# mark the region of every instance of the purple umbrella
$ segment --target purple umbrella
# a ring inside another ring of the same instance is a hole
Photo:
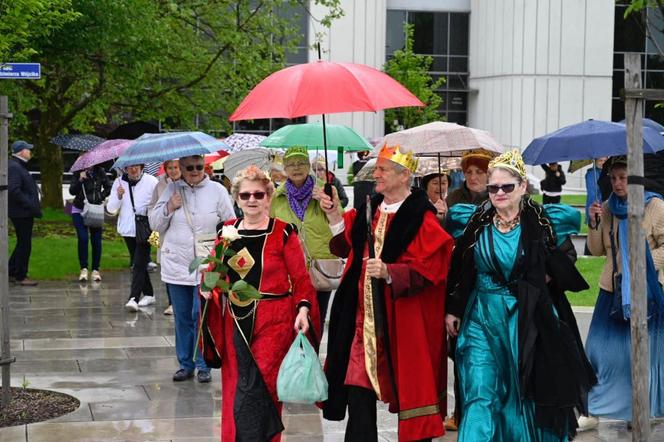
[[[103,142],[91,150],[78,157],[69,171],[74,172],[84,170],[93,166],[99,164],[112,160],[121,156],[127,148],[135,142],[134,140],[116,139],[108,140]]]

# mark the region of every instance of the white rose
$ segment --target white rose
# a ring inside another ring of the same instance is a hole
[[[226,240],[230,242],[231,242],[241,237],[238,231],[234,226],[230,225],[227,225],[222,227],[221,237]]]

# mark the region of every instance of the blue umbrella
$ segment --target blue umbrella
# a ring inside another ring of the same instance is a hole
[[[643,127],[647,127],[651,128],[655,130],[660,134],[664,134],[664,126],[657,122],[651,119],[647,118],[642,118],[642,123]],[[625,120],[624,119],[619,122],[621,124],[625,124]]]
[[[66,134],[62,135],[58,135],[51,139],[51,143],[58,145],[65,149],[87,152],[95,147],[105,141],[105,139],[94,135],[86,134]]]
[[[580,123],[564,127],[544,136],[534,139],[523,152],[524,163],[533,165],[575,160],[592,159],[609,156],[626,155],[628,150],[626,138],[626,126],[622,124],[598,120],[588,120]],[[643,153],[655,153],[660,150],[664,149],[664,138],[654,129],[647,127],[643,127]]]
[[[223,142],[201,132],[171,132],[173,133],[149,134],[145,134],[136,139],[136,143],[129,147],[113,166],[113,168],[121,168],[133,165],[160,162],[193,155],[202,155],[217,152],[221,150],[226,150],[230,147]]]

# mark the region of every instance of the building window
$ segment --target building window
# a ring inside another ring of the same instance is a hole
[[[433,60],[430,73],[435,80],[442,75],[448,80],[438,91],[444,101],[439,109],[441,117],[449,121],[465,125],[467,122],[468,82],[469,26],[469,13],[429,12],[394,10],[388,10],[386,25],[386,57],[388,61],[396,51],[404,48],[405,38],[403,27],[404,21],[414,25],[414,40],[413,45],[414,51],[418,54],[431,56]]]
[[[624,13],[628,5],[623,0],[615,5],[613,78],[612,99],[612,121],[622,121],[625,117],[625,103],[619,96],[620,90],[624,88],[624,53],[629,52],[641,53],[642,88],[664,89],[664,31],[664,18],[658,8],[647,8],[646,19],[639,13],[630,14],[628,18],[624,20]],[[664,109],[656,108],[657,101],[647,100],[645,104],[645,116],[664,124]],[[646,32],[646,25],[650,35],[649,37]]]
[[[308,13],[302,5],[288,9],[285,7],[280,9],[280,14],[293,17],[299,30],[299,38],[293,52],[286,52],[286,66],[290,66],[308,62]],[[251,133],[268,136],[273,132],[287,125],[301,123],[306,123],[306,116],[294,119],[284,119],[278,118],[249,121],[241,121],[233,122],[233,132]]]

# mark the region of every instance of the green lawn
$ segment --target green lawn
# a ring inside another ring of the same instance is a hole
[[[599,288],[598,286],[599,280],[604,264],[606,257],[584,257],[586,256],[578,258],[576,265],[590,286],[590,288],[582,292],[576,293],[567,292],[567,296],[571,304],[577,306],[594,306],[598,293]]]
[[[80,270],[77,255],[77,240],[75,230],[72,224],[71,217],[61,210],[49,209],[44,209],[43,218],[35,220],[33,232],[32,250],[29,267],[29,278],[43,280],[64,280],[76,278]],[[104,228],[102,248],[101,272],[112,270],[123,270],[128,268],[129,262],[129,255],[123,240],[116,232],[114,224],[107,223]],[[10,222],[9,241],[9,253],[11,254],[15,244],[15,239],[13,228]],[[90,249],[89,256],[90,265],[92,257]]]
[[[586,194],[576,194],[572,195],[564,194],[561,198],[561,203],[576,206],[585,206],[586,200]],[[533,200],[539,203],[542,203],[542,194],[532,196]]]
[[[44,280],[61,280],[76,279],[80,270],[77,255],[77,240],[75,234],[71,236],[50,236],[33,238],[32,249],[28,275],[31,279]],[[129,255],[123,239],[104,240],[102,246],[101,272],[112,270],[128,269],[129,263]],[[14,249],[15,237],[9,236],[9,253]],[[89,257],[89,264],[92,258],[90,248]]]

